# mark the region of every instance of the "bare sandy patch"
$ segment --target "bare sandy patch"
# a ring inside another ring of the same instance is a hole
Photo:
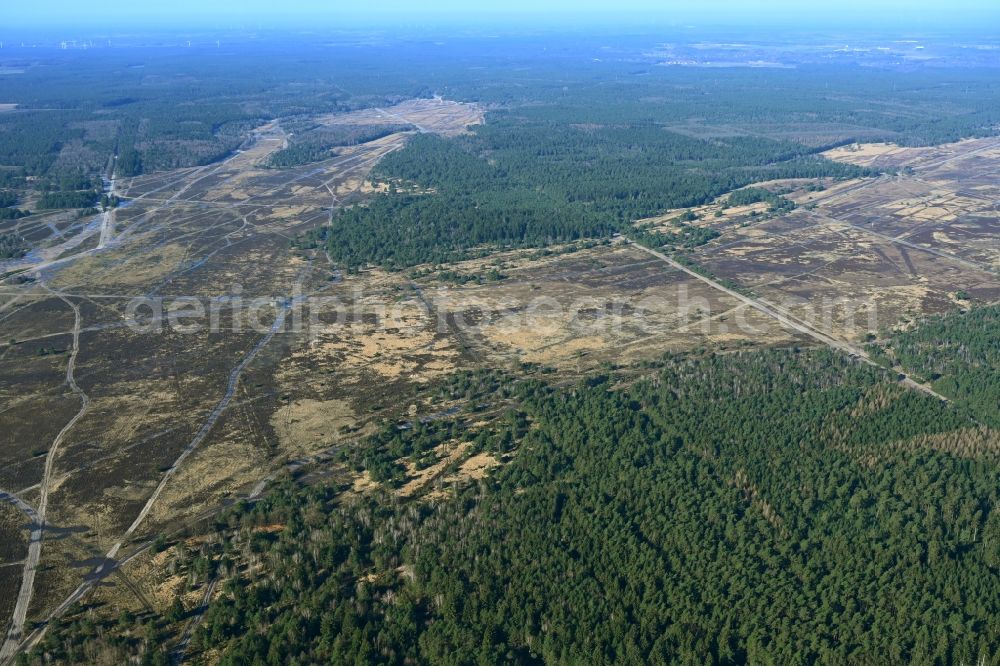
[[[150,512],[145,529],[181,516],[194,514],[215,505],[221,498],[234,495],[265,476],[272,463],[269,452],[260,448],[259,433],[249,432],[245,425],[234,418],[234,425],[228,428],[224,439],[214,442],[195,451],[172,477]]]
[[[467,132],[467,128],[472,125],[481,124],[484,120],[484,111],[479,105],[450,101],[439,98],[407,100],[391,107],[365,109],[348,113],[326,115],[316,119],[321,123],[330,125],[341,124],[361,124],[378,125],[410,123],[422,131],[432,132],[444,135],[455,135]]]
[[[374,295],[357,304],[362,311],[385,314],[377,319],[369,318],[319,327],[311,343],[292,357],[298,359],[309,359],[318,364],[332,364],[354,371],[370,371],[388,380],[406,376],[421,382],[454,369],[459,353],[449,341],[438,336],[434,319],[417,300],[409,299],[392,302],[385,296]]]
[[[411,461],[406,463],[408,480],[398,491],[400,495],[405,497],[414,496],[444,471],[447,467],[461,458],[467,451],[471,445],[467,443],[456,444],[445,442],[434,449],[439,458],[438,462],[421,470],[417,470]]]
[[[362,494],[379,489],[382,486],[377,482],[373,480],[369,472],[367,470],[354,478],[350,492],[356,494]]]
[[[434,489],[425,495],[426,499],[436,501],[446,498],[449,494],[449,488],[464,481],[475,481],[486,477],[491,471],[502,464],[499,460],[487,453],[483,452],[469,457],[460,464],[458,469],[452,474],[442,477]]]
[[[479,453],[468,458],[461,464],[456,475],[459,478],[471,479],[476,480],[483,478],[494,468],[502,464],[496,458],[487,453]]]
[[[857,143],[836,148],[820,153],[827,159],[859,165],[867,165],[872,163],[874,159],[888,155],[897,154],[905,149],[895,143]]]

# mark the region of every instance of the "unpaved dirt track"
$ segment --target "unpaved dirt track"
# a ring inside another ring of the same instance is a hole
[[[0,502],[5,502],[11,504],[24,513],[27,517],[33,521],[37,521],[38,517],[36,510],[30,505],[22,499],[13,493],[4,490],[0,490]]]
[[[834,349],[875,367],[882,367],[873,361],[865,351],[846,342],[827,335],[797,320],[791,315],[775,305],[763,300],[750,297],[728,288],[714,280],[694,271],[664,254],[628,240],[633,246],[655,257],[690,276],[703,282],[750,306],[790,328],[813,338]],[[930,388],[913,380],[906,375],[902,375],[901,383],[944,402],[948,402],[947,398],[937,393]]]
[[[171,662],[175,664],[183,664],[190,641],[195,631],[200,624],[209,606],[215,590],[220,580],[219,576],[215,576],[207,585],[201,602],[195,611],[195,615],[191,617],[177,646],[172,653],[171,658]]]
[[[23,631],[34,590],[34,581],[40,559],[52,473],[59,447],[65,436],[85,414],[89,406],[89,398],[76,383],[74,374],[76,361],[80,350],[80,337],[82,318],[79,306],[60,293],[53,292],[73,309],[75,317],[73,333],[73,348],[67,365],[66,382],[72,391],[81,398],[81,408],[57,435],[47,452],[40,489],[40,497],[35,519],[29,541],[28,555],[25,560],[20,587],[10,625],[6,638],[0,649],[0,664],[10,659],[16,654]]]
[[[59,434],[47,453],[42,481],[35,485],[43,499],[36,514],[29,549],[32,553],[25,562],[16,614],[0,653],[0,665],[12,661],[19,650],[30,649],[45,633],[47,621],[59,616],[96,586],[100,580],[146,549],[145,545],[130,544],[140,533],[160,502],[165,488],[190,455],[207,439],[221,417],[232,405],[242,374],[282,328],[295,299],[278,303],[273,325],[230,373],[224,392],[192,439],[165,473],[126,531],[116,537],[106,559],[96,570],[91,570],[69,596],[41,618],[43,622],[35,629],[26,632],[28,609],[37,596],[35,575],[44,576],[39,570],[45,525],[44,512],[49,503],[49,492],[68,475],[57,470],[60,446],[65,438],[68,447],[72,429],[88,410],[90,399],[76,384],[74,372],[82,333],[80,308],[85,307],[80,294],[65,294],[49,290],[73,308],[76,318],[73,334],[74,343],[66,380],[72,391],[81,397],[81,409]],[[47,255],[29,262],[25,269],[35,273],[62,266],[131,241],[160,212],[179,205],[202,204],[198,185],[222,172],[243,156],[238,152],[219,163],[198,168],[179,170],[177,177],[153,190],[128,197],[134,179],[120,179],[111,183],[112,193],[138,201],[145,200],[154,204],[133,217],[115,229],[115,212],[108,211],[103,217],[92,220],[72,244],[60,246]],[[258,183],[264,187],[242,201],[205,201],[204,206],[234,210],[243,220],[242,226],[224,237],[225,248],[242,241],[232,239],[241,233],[257,235],[256,226],[248,223],[247,216],[258,208],[276,205],[268,197],[296,194],[282,191],[294,185],[321,191],[326,202],[335,205],[340,202],[331,184],[353,173],[364,177],[370,167],[387,154],[402,147],[415,132],[406,132],[391,137],[371,149],[334,158],[269,182]],[[164,280],[190,271],[214,255],[214,250],[196,264],[171,272]],[[95,235],[99,240],[94,249],[72,251],[89,237],[93,242]],[[307,216],[298,218],[298,224],[307,224],[312,220]],[[119,561],[114,559],[127,548],[129,554]],[[121,327],[120,322],[101,325],[110,328]],[[164,284],[158,283],[152,286],[155,294]],[[159,242],[175,241],[184,236],[176,236]],[[260,494],[266,485],[266,480],[254,494]],[[247,143],[253,145],[260,137],[255,137]]]
[[[969,260],[950,253],[944,252],[936,249],[915,244],[904,239],[884,234],[863,226],[841,220],[824,213],[819,213],[819,217],[831,224],[842,225],[866,234],[903,247],[930,254],[974,270],[980,270],[992,273],[999,272],[996,268],[982,263]]]
[[[115,559],[122,547],[146,518],[170,479],[187,457],[193,453],[209,433],[232,400],[242,373],[284,325],[286,315],[292,303],[284,304],[267,334],[251,349],[231,372],[225,393],[220,401],[209,415],[196,435],[164,475],[160,482],[122,538],[108,551],[105,561],[52,613],[55,617],[84,595],[97,583],[121,565]],[[40,531],[30,582],[27,575],[22,580],[22,594],[27,588],[27,598],[16,634],[12,625],[4,651],[0,656],[0,664],[4,664],[14,656],[20,647],[24,622],[33,584],[34,572],[40,552]],[[33,640],[42,637],[40,632]],[[33,532],[32,546],[35,545]],[[27,562],[25,568],[27,573],[28,566]]]
[[[166,472],[157,486],[133,522],[123,534],[120,541],[113,546],[106,556],[110,559],[115,558],[122,546],[132,535],[146,518],[169,481],[183,463],[197,448],[207,436],[232,400],[243,372],[256,357],[270,342],[279,330],[284,327],[286,316],[292,305],[292,301],[286,301],[281,307],[269,331],[244,357],[241,361],[231,372],[225,393],[189,444]]]
[[[114,222],[115,208],[109,205],[102,215],[102,220],[100,236],[97,248],[99,250],[104,249],[113,238],[114,232]],[[109,196],[114,197],[116,193],[116,181],[112,178],[110,181]]]

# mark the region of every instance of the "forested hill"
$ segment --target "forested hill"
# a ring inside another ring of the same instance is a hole
[[[284,485],[257,504],[237,506],[194,550],[182,543],[171,549],[176,568],[195,582],[220,574],[226,581],[191,642],[193,655],[209,650],[223,664],[385,663],[389,664],[900,663],[989,663],[1000,654],[1000,636],[993,612],[1000,604],[1000,523],[996,433],[976,431],[961,413],[926,396],[905,390],[876,370],[828,352],[776,351],[723,356],[669,358],[646,378],[620,389],[614,377],[597,377],[575,387],[553,389],[535,379],[494,379],[488,374],[460,381],[470,404],[503,399],[517,407],[490,425],[439,424],[374,437],[354,462],[362,468],[388,453],[419,456],[443,439],[459,437],[508,462],[489,477],[451,489],[453,497],[429,502],[399,499],[391,488],[365,495],[342,494],[346,487]],[[146,630],[99,627],[77,620],[50,632],[29,663],[41,663],[44,655],[71,661],[97,645],[135,655],[156,652],[145,636],[178,630],[186,614],[182,604],[172,620],[150,620]],[[972,436],[992,442],[981,455],[966,455],[959,443]]]

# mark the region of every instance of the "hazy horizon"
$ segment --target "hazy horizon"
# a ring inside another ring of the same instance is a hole
[[[704,0],[693,7],[691,3],[675,1],[624,0],[611,7],[604,0],[518,0],[482,2],[472,6],[455,0],[430,0],[415,10],[412,3],[388,0],[365,7],[337,5],[311,0],[292,0],[278,4],[261,0],[227,1],[209,4],[192,0],[138,3],[113,0],[83,4],[66,0],[49,0],[8,6],[2,29],[39,31],[72,28],[138,29],[311,28],[356,28],[418,26],[533,26],[546,27],[602,25],[633,26],[696,24],[701,27],[743,25],[851,29],[863,32],[920,28],[968,29],[975,32],[988,31],[1000,22],[1000,5],[984,0],[955,0],[946,6],[929,0],[846,0],[806,4],[787,0],[737,2],[733,0]]]

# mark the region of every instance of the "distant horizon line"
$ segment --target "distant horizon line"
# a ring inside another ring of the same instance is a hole
[[[698,20],[657,15],[615,15],[613,21],[607,14],[581,13],[569,18],[552,14],[534,14],[507,16],[501,20],[488,17],[396,17],[392,20],[347,20],[328,17],[301,22],[297,20],[200,18],[196,20],[157,21],[123,20],[112,23],[88,19],[79,21],[9,22],[0,27],[0,35],[11,39],[17,34],[50,36],[71,31],[97,32],[105,35],[123,32],[145,34],[175,34],[179,32],[203,31],[241,33],[284,33],[317,34],[329,31],[352,33],[364,32],[403,33],[416,31],[453,30],[477,31],[492,30],[538,31],[555,33],[588,31],[597,34],[645,33],[666,30],[698,32],[717,31],[739,32],[779,29],[811,34],[838,33],[864,35],[895,35],[917,31],[929,35],[944,35],[958,32],[983,36],[1000,36],[992,24],[968,17],[946,21],[934,18],[912,18],[892,23],[861,23],[847,19],[843,21],[819,20],[802,21],[789,17],[766,16],[752,21],[734,19]]]

